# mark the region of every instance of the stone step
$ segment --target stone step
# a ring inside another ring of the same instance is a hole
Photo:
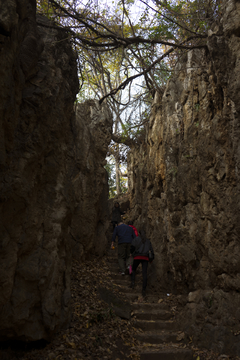
[[[170,320],[165,321],[159,320],[135,320],[133,324],[133,326],[137,328],[141,328],[144,331],[165,330],[175,330],[176,326],[175,322]]]
[[[117,251],[115,250],[111,250],[111,249],[107,251],[106,255],[107,259],[109,258],[113,258],[117,259],[118,257]]]
[[[132,290],[130,287],[131,279],[130,281],[130,276],[127,275],[123,276],[121,274],[115,273],[116,274],[111,273],[111,278],[113,279],[114,285],[116,284],[115,289],[116,287],[119,291],[119,292],[126,296],[129,300],[134,302],[134,301],[138,299],[138,297],[142,297],[141,292],[142,288],[142,284],[140,283]],[[144,299],[144,303],[152,303],[155,305],[159,302],[159,296],[151,293],[151,292],[147,290],[147,295],[145,301]],[[165,304],[157,304],[161,307],[158,308],[165,309],[169,309],[169,306]],[[144,304],[141,303],[137,303],[132,307],[137,309]]]
[[[130,297],[134,295],[135,296],[142,297],[142,286],[139,286],[139,287],[135,289],[131,289],[128,285],[127,281],[125,284],[128,286],[124,286],[124,285],[118,287],[119,291],[120,292],[125,295]],[[158,300],[158,296],[155,295],[150,292],[149,293],[147,292],[146,300],[150,297],[151,297],[151,301],[147,301],[150,302],[152,301],[155,302]]]
[[[112,257],[114,256],[108,256],[107,259],[106,263],[108,264],[113,263],[118,263],[118,260],[116,256]]]
[[[127,275],[123,276],[119,276],[115,278],[113,278],[114,283],[118,286],[122,288],[122,291],[130,292],[138,292],[142,290],[142,283],[140,282],[135,285],[134,289],[130,288],[131,281],[131,277]],[[150,291],[149,289],[149,293],[153,293]]]
[[[120,274],[116,274],[113,276],[114,275],[110,275],[112,280],[113,280],[114,284],[120,287],[120,286],[124,288],[125,290],[126,288],[130,289],[130,286],[131,282],[130,277],[126,275],[124,276],[123,276]]]
[[[109,275],[113,281],[114,282],[116,282],[116,285],[129,286],[130,286],[131,281],[131,277],[128,275],[121,275],[121,274],[118,269],[115,273],[111,272],[110,271]]]
[[[169,305],[165,303],[140,303],[136,302],[135,304],[134,301],[131,305],[131,308],[134,312],[134,310],[138,311],[143,310],[147,311],[151,309],[154,310],[158,310],[156,309],[163,310],[169,310]]]
[[[184,341],[184,336],[179,338],[179,333],[175,332],[157,331],[153,331],[155,332],[149,332],[139,333],[135,334],[135,338],[140,342],[143,344],[145,343],[150,344],[155,344],[174,343],[182,343],[180,342]]]
[[[119,290],[122,295],[126,296],[126,299],[127,297],[129,301],[134,302],[138,299],[143,297],[142,296],[141,291],[137,292],[138,291],[132,292],[123,291]],[[157,303],[158,301],[158,297],[156,295],[148,294],[147,295],[143,301],[143,302],[150,303]],[[142,304],[142,302],[140,302],[137,304]]]
[[[117,285],[121,286],[125,288],[129,287],[131,283],[131,277],[127,275],[123,276],[120,275],[120,276],[117,277],[117,275],[114,279],[114,283]],[[140,283],[139,285],[136,287],[140,287]]]
[[[129,300],[134,302],[138,298],[142,297],[142,292],[141,294],[142,289],[142,285],[139,284],[133,291],[130,287],[130,283],[129,279],[125,279],[128,277],[119,275],[120,279],[117,283],[115,279],[114,282],[114,288],[118,290],[122,295],[126,296]],[[147,293],[147,295],[144,301],[145,302],[153,303],[157,303],[159,299],[156,295],[149,293]],[[143,303],[136,303],[136,309],[140,307],[139,306]],[[168,310],[168,307],[164,306],[165,310],[167,308]]]
[[[118,262],[114,263],[108,263],[108,265],[109,271],[115,273],[119,271],[120,270],[119,267]]]
[[[171,312],[169,311],[158,309],[148,309],[144,310],[140,309],[142,310],[137,310],[133,311],[136,318],[140,320],[168,320],[172,318],[173,316]]]
[[[119,269],[118,261],[114,262],[109,262],[108,264],[109,270],[115,272],[116,269]],[[141,280],[142,282],[142,271],[141,269],[137,269],[136,274],[137,281]]]
[[[124,279],[124,276],[122,277],[118,275],[122,275],[120,274],[119,273],[119,267],[115,266],[113,267],[115,268],[109,268],[110,275],[112,278],[121,279],[121,278]],[[131,275],[127,274],[126,276],[125,274],[125,279],[127,278],[130,282],[131,280]],[[136,281],[136,285],[138,284],[142,284],[142,279],[140,278],[139,278],[137,283]]]
[[[142,283],[140,282],[135,285],[134,289],[133,290],[130,286],[131,282],[131,278],[128,276],[121,276],[121,275],[113,279],[114,284],[118,287],[119,291],[125,293],[131,293],[138,294],[140,297],[142,290]],[[150,289],[146,291],[148,297],[150,296],[153,302],[155,303],[159,301],[159,295],[158,295]],[[169,308],[169,306],[166,307]]]
[[[125,299],[131,302],[135,302],[139,299],[142,298],[141,292],[137,293],[128,293],[120,292],[121,295],[125,297]],[[155,296],[148,295],[148,297],[147,295],[144,301],[151,303],[155,301],[156,303],[157,301]],[[141,304],[140,302],[139,304]]]
[[[120,292],[124,294],[127,293],[132,293],[136,294],[134,293],[140,294],[141,290],[141,287],[140,287],[134,291],[132,291],[132,290],[129,286],[129,282],[125,282],[125,286],[123,282],[123,284],[117,284],[114,282],[115,289],[116,287],[119,291]]]
[[[174,349],[153,350],[146,350],[140,353],[140,360],[192,360],[193,358],[193,354],[192,350],[188,349],[178,349],[172,348]]]
[[[118,267],[118,262],[110,263],[112,262],[108,263],[109,268],[113,268]]]
[[[138,301],[136,300],[140,297],[140,293],[138,294],[134,293],[136,294],[132,293],[125,293],[121,292],[122,297],[123,296],[123,294],[126,299],[127,300],[131,302]]]

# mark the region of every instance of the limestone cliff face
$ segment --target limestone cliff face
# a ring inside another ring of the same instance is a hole
[[[90,253],[92,255],[103,255],[106,249],[107,241],[106,233],[109,225],[108,194],[108,180],[107,173],[103,166],[107,163],[105,159],[111,138],[112,118],[107,108],[103,106],[99,107],[96,101],[88,101],[83,104],[77,106],[76,113],[76,138],[78,143],[76,145],[76,164],[72,176],[72,182],[77,204],[71,224],[70,231],[73,253],[75,257],[82,258]]]
[[[0,0],[0,77],[1,81],[0,98],[0,268],[0,339],[13,338],[28,340],[49,339],[53,333],[70,320],[70,278],[72,245],[76,256],[84,257],[91,251],[100,255],[104,252],[106,215],[102,209],[104,203],[102,199],[107,188],[106,172],[103,168],[107,145],[110,141],[112,120],[108,110],[104,106],[100,108],[93,102],[80,105],[75,116],[73,106],[78,87],[76,59],[64,33],[50,29],[48,21],[39,17],[36,24],[35,5],[34,0],[8,1]],[[93,235],[94,229],[98,231],[98,240]]]
[[[175,74],[168,83],[162,99],[156,94],[144,142],[135,149],[130,152],[128,161],[131,210],[131,216],[138,228],[145,227],[157,254],[154,263],[149,270],[149,282],[156,287],[173,291],[200,291],[196,297],[192,296],[187,307],[188,311],[184,320],[188,319],[190,324],[188,329],[203,345],[221,352],[227,350],[239,354],[239,348],[236,344],[231,348],[237,341],[229,332],[229,326],[235,324],[238,329],[240,317],[236,313],[240,287],[240,245],[239,241],[240,227],[240,147],[239,143],[240,133],[240,88],[239,84],[240,64],[240,2],[226,1],[220,26],[216,26],[209,34],[207,50],[189,52],[186,58],[176,69]],[[202,329],[196,329],[201,322]]]
[[[131,198],[132,215],[139,227],[145,225],[156,250],[158,260],[155,264],[159,283],[165,286],[173,285],[180,288],[193,289],[219,287],[226,290],[240,290],[240,247],[239,243],[240,223],[240,200],[239,169],[240,164],[239,131],[239,100],[240,90],[239,86],[240,60],[240,4],[236,1],[227,1],[221,25],[210,32],[207,46],[208,51],[202,50],[190,51],[185,60],[175,69],[175,74],[169,82],[162,98],[156,96],[153,103],[152,112],[144,143],[129,154],[129,179]]]

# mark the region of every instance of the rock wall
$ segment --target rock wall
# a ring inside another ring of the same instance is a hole
[[[104,231],[107,213],[103,210],[107,186],[106,173],[103,168],[108,142],[110,143],[112,120],[109,110],[103,106],[99,108],[93,101],[77,106],[77,115],[74,114],[73,106],[78,88],[76,57],[66,39],[65,33],[49,28],[49,22],[41,17],[36,18],[35,0],[16,0],[6,1],[0,0],[0,174],[0,340],[11,339],[27,340],[50,339],[53,333],[63,326],[68,324],[71,316],[70,301],[70,278],[72,246],[74,245],[74,254],[82,258],[90,252],[101,255],[105,249],[106,239]],[[96,229],[98,235],[93,235]]]
[[[156,95],[152,108],[152,112],[144,141],[129,153],[128,164],[131,212],[131,217],[138,228],[145,227],[147,234],[151,239],[156,253],[156,258],[150,270],[149,283],[158,289],[184,293],[200,291],[196,297],[192,296],[187,307],[186,318],[189,322],[186,328],[194,333],[196,339],[201,339],[201,345],[205,345],[221,351],[228,350],[239,354],[239,347],[230,346],[240,341],[230,333],[230,327],[234,322],[239,331],[240,325],[240,318],[236,316],[236,305],[239,301],[240,279],[240,245],[239,241],[240,227],[240,147],[239,143],[240,131],[239,75],[240,71],[240,5],[238,1],[231,0],[224,3],[222,11],[223,15],[220,24],[210,31],[206,50],[190,51],[176,68],[175,73],[169,81],[163,96]],[[191,328],[192,324],[198,324],[201,329],[197,332]]]
[[[106,162],[105,158],[108,150],[108,145],[111,139],[112,121],[111,115],[106,107],[99,107],[97,102],[92,101],[88,101],[83,104],[77,106],[76,113],[76,152],[75,156],[76,162],[72,171],[72,181],[74,192],[76,197],[75,202],[77,205],[71,222],[70,231],[73,255],[78,258],[90,255],[102,256],[106,250],[107,240],[106,233],[109,226],[108,189],[108,177],[104,166]]]

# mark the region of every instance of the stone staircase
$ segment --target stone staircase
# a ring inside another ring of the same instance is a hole
[[[140,360],[193,360],[193,353],[184,342],[184,336],[181,336],[182,332],[177,330],[177,326],[174,320],[174,316],[167,302],[159,302],[160,297],[154,294],[151,294],[147,288],[147,296],[144,302],[137,302],[141,297],[142,280],[141,269],[141,264],[136,275],[136,285],[134,290],[129,288],[130,282],[130,276],[128,275],[123,276],[117,273],[119,272],[117,257],[117,249],[108,251],[107,258],[110,273],[115,285],[119,290],[131,304],[131,321],[136,331],[136,338],[140,344],[133,350],[137,350],[140,354]]]

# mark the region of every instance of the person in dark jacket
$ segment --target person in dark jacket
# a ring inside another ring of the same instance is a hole
[[[151,252],[151,262],[153,261],[154,257],[154,252],[150,240],[146,238],[146,235],[143,229],[139,231],[140,236],[136,237],[132,242],[130,250],[131,255],[133,255],[134,260],[133,262],[131,278],[131,283],[130,287],[133,289],[135,285],[135,279],[136,269],[141,262],[142,266],[143,283],[142,290],[142,296],[144,297],[146,296],[147,278],[147,271],[149,259],[150,254],[148,253]]]
[[[114,206],[112,213],[112,219],[111,221],[113,225],[113,230],[114,230],[118,223],[121,222],[121,215],[122,215],[125,213],[121,211],[120,206],[118,202],[116,202],[115,201]]]
[[[112,248],[113,246],[117,235],[118,237],[118,261],[120,269],[121,274],[125,276],[125,265],[128,269],[130,258],[130,249],[132,241],[136,236],[133,229],[129,226],[121,222],[120,222],[117,227],[115,227],[112,238]]]

